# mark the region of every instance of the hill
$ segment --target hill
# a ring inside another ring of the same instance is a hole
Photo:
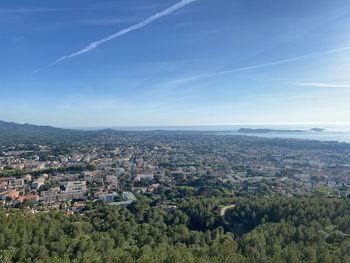
[[[85,131],[81,130],[65,129],[49,126],[43,126],[28,124],[21,124],[10,122],[0,121],[0,142],[8,142],[25,143],[32,142],[30,143],[51,142],[55,142],[65,140],[76,140],[85,138],[90,137],[97,134],[103,131]]]
[[[67,132],[78,132],[74,130],[64,129],[63,129],[50,126],[42,126],[34,125],[26,123],[24,124],[20,124],[12,122],[8,122],[2,121],[0,119],[0,134],[2,135],[6,135],[15,133],[16,134],[22,133],[49,134],[59,134]]]

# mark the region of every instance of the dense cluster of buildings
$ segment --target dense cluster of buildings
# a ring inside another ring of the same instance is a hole
[[[307,142],[309,146],[294,140],[260,139],[245,137],[206,135],[197,136],[173,134],[175,135],[154,136],[144,135],[121,138],[108,145],[81,145],[62,150],[60,146],[40,145],[30,146],[26,145],[0,146],[0,199],[4,204],[17,205],[25,202],[40,206],[62,205],[72,201],[81,203],[98,200],[117,205],[128,205],[136,199],[135,195],[155,193],[162,187],[176,187],[185,183],[187,179],[210,175],[219,178],[223,182],[234,185],[239,192],[263,192],[269,194],[295,195],[300,194],[322,194],[344,196],[349,195],[350,177],[350,147],[346,145],[316,142]]]

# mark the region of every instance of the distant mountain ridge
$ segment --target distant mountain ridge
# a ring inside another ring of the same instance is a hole
[[[24,124],[20,124],[12,122],[6,122],[0,120],[0,141],[4,141],[7,142],[11,141],[22,142],[51,142],[64,139],[64,140],[87,139],[92,136],[98,136],[112,134],[117,132],[109,129],[96,131],[96,130],[91,131],[85,130],[78,130],[59,128],[51,126],[43,126],[30,124],[26,123]]]
[[[41,134],[63,133],[72,133],[80,132],[82,131],[68,129],[64,129],[50,126],[42,126],[25,123],[26,124],[20,124],[12,122],[8,122],[2,121],[0,119],[0,136],[8,133],[9,132],[20,133],[25,132],[23,133],[35,132]]]

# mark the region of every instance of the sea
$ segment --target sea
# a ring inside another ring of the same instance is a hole
[[[302,139],[307,140],[328,141],[332,141],[350,143],[350,126],[338,126],[340,125],[325,126],[317,125],[319,126],[283,125],[285,126],[277,125],[273,125],[259,126],[255,125],[249,126],[250,125],[234,129],[230,131],[225,131],[221,134],[241,135],[262,137],[269,138],[279,138]],[[274,131],[266,133],[267,132],[257,133],[249,133],[239,132],[239,128],[262,129],[269,129]],[[317,131],[311,130],[315,128],[320,129],[325,129],[322,131]],[[298,130],[298,132],[292,131],[294,130]]]
[[[177,131],[203,131],[210,132],[217,135],[240,135],[260,137],[271,138],[283,138],[325,141],[333,141],[350,143],[350,123],[348,124],[275,124],[270,124],[266,125],[258,124],[245,124],[223,125],[208,125],[186,126],[159,126],[137,127],[112,127],[112,129],[130,131],[150,131],[154,130]],[[256,129],[268,129],[272,131],[268,132],[262,132],[260,133],[256,132],[252,133],[248,132],[247,133],[239,131],[241,128]],[[324,129],[323,131],[314,131],[313,128]],[[95,129],[101,129],[104,127],[94,128]],[[298,129],[298,133],[294,131]]]

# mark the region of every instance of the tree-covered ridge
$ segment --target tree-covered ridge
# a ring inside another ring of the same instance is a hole
[[[163,209],[142,207],[135,205],[132,209],[136,215],[124,208],[108,206],[101,204],[94,204],[83,213],[70,216],[66,216],[61,213],[42,213],[34,215],[26,215],[19,211],[9,213],[1,212],[0,219],[0,226],[3,230],[0,234],[1,262],[209,262],[220,262],[235,259],[240,262],[243,257],[235,252],[237,245],[231,234],[224,234],[223,228],[219,228],[202,232],[189,230],[187,226],[189,218],[182,210],[166,213]]]
[[[236,207],[228,212],[227,218],[231,224],[235,226],[240,233],[246,233],[238,240],[241,252],[255,262],[350,262],[350,199],[325,198],[309,197],[301,197],[299,198],[262,198],[241,199],[238,203]]]
[[[175,209],[169,210],[154,206],[146,200],[141,200],[126,208],[105,205],[101,203],[92,203],[80,214],[66,215],[61,212],[27,214],[22,210],[0,211],[0,248],[1,262],[350,262],[350,199],[316,198],[241,198],[226,200],[214,198],[192,199],[186,200]],[[225,223],[217,212],[223,203],[229,201],[236,203],[236,207],[228,210]],[[242,235],[235,238],[228,230],[240,230]]]

